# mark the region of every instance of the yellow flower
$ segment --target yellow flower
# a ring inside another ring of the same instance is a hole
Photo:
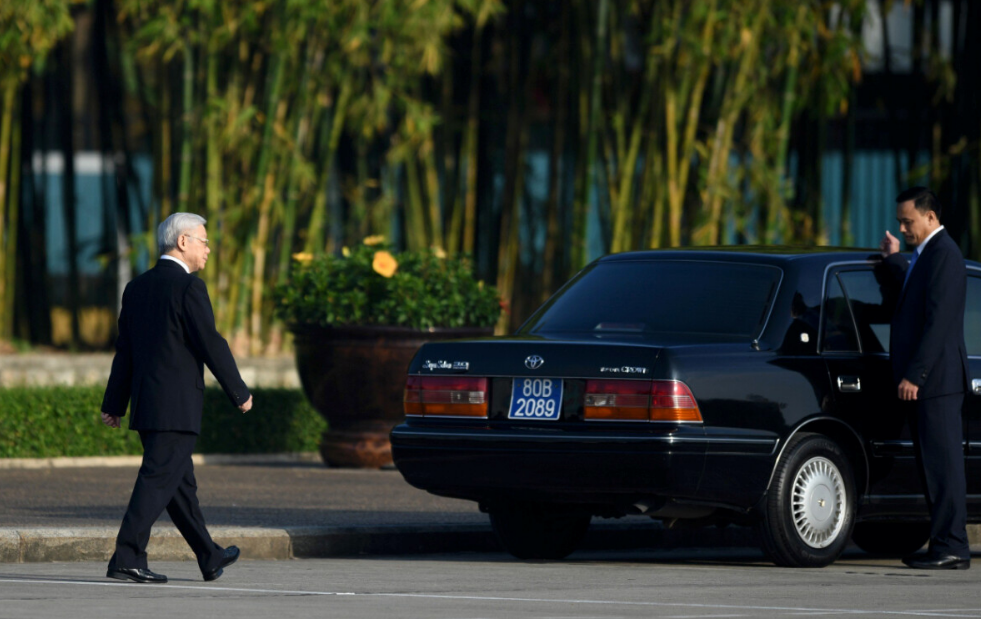
[[[300,252],[292,254],[292,259],[302,264],[306,264],[313,260],[313,254],[308,252]]]
[[[363,244],[370,246],[378,245],[385,242],[385,236],[381,235],[374,235],[363,238]]]
[[[447,256],[447,252],[442,248],[438,246],[434,246],[430,249],[432,249],[433,253],[437,258],[441,259],[445,259]]]
[[[396,272],[398,267],[398,263],[392,255],[386,251],[379,251],[374,254],[372,267],[374,271],[386,278],[391,278]]]
[[[350,249],[348,247],[344,246],[343,246],[341,251],[342,255],[346,258],[350,257],[351,253]]]

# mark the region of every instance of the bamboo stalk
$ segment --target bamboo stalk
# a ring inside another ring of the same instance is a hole
[[[3,315],[7,321],[2,326],[4,332],[0,336],[12,339],[15,334],[15,318],[18,293],[19,293],[17,276],[18,270],[18,263],[17,259],[20,229],[19,225],[20,211],[20,186],[22,175],[22,168],[21,161],[22,153],[21,146],[23,123],[19,122],[14,124],[11,144],[10,191],[8,202],[8,220],[6,272],[6,298],[0,297],[4,301],[5,309]],[[16,105],[15,115],[19,118],[23,116],[23,105]],[[2,206],[3,202],[0,198],[0,217],[2,217]]]
[[[327,199],[326,186],[333,168],[336,153],[343,131],[349,103],[353,90],[350,80],[345,80],[342,84],[337,100],[334,106],[332,121],[324,124],[323,131],[325,135],[330,135],[320,177],[317,184],[318,192],[310,219],[308,236],[304,251],[310,253],[323,251],[324,245],[324,229],[326,218],[326,206]]]
[[[785,183],[790,131],[790,125],[796,101],[796,92],[800,54],[801,34],[807,14],[808,9],[806,5],[800,5],[798,9],[788,45],[787,73],[784,86],[780,123],[777,133],[777,151],[775,163],[776,169],[776,177],[781,184]],[[783,196],[778,186],[775,195],[767,214],[767,235],[766,242],[770,243],[774,242],[780,215],[782,214]]]
[[[171,148],[172,132],[170,116],[170,104],[171,90],[169,76],[168,63],[162,62],[160,67],[161,75],[160,81],[161,97],[159,113],[161,130],[160,131],[160,160],[159,164],[160,190],[160,212],[159,221],[163,221],[172,213],[171,194]],[[152,234],[155,228],[151,228],[152,244],[151,257],[155,259],[157,255],[156,242],[156,235]]]
[[[735,125],[742,107],[750,103],[750,97],[745,91],[751,70],[755,65],[760,45],[761,34],[766,15],[766,4],[764,1],[757,9],[747,47],[742,56],[734,83],[726,95],[716,128],[708,174],[705,185],[703,202],[708,205],[707,220],[696,233],[694,241],[701,244],[715,244],[719,242],[721,213],[724,196],[720,186],[724,183],[729,169],[729,157],[732,147]]]
[[[585,266],[587,254],[587,222],[590,193],[596,178],[595,163],[598,140],[598,131],[603,65],[603,56],[606,49],[607,27],[609,11],[609,0],[599,0],[595,27],[596,41],[592,58],[592,78],[590,87],[588,121],[586,128],[585,180],[575,205],[571,243],[571,267],[577,270]]]
[[[560,36],[557,53],[557,80],[554,104],[556,110],[554,123],[552,148],[549,159],[549,186],[546,204],[546,232],[543,261],[541,302],[544,302],[556,289],[556,278],[559,260],[558,252],[559,234],[559,206],[561,199],[563,165],[568,117],[570,75],[569,66],[571,59],[569,54],[570,24],[569,8],[567,3],[563,3],[561,10]]]
[[[191,184],[191,175],[193,159],[192,138],[192,128],[194,124],[194,68],[193,49],[189,42],[185,40],[183,52],[182,107],[182,124],[180,173],[177,200],[178,211],[185,212],[189,211],[189,196]]]
[[[466,133],[464,140],[464,146],[466,166],[465,201],[463,229],[463,252],[468,255],[472,255],[475,247],[477,212],[478,149],[479,127],[481,62],[484,24],[479,20],[475,27],[472,49],[471,70]]]
[[[416,158],[411,154],[405,161],[405,173],[407,188],[407,209],[406,214],[407,244],[409,249],[418,250],[427,247],[427,236],[425,224],[426,217],[419,177],[419,173]]]
[[[430,244],[441,249],[446,247],[443,228],[438,175],[436,165],[432,131],[431,128],[423,143],[422,158],[425,172],[426,188],[429,206],[428,213],[430,236]]]
[[[223,225],[219,218],[222,208],[223,193],[221,187],[222,173],[222,157],[219,142],[220,125],[210,118],[204,125],[205,141],[205,196],[206,218],[210,224],[209,238],[214,239],[214,252],[217,258],[216,265],[205,273],[205,278],[209,288],[215,296],[212,300],[213,308],[216,316],[221,315],[222,295],[218,294],[218,273],[223,264],[221,259],[224,253],[223,246]],[[206,65],[206,101],[215,101],[218,96],[218,55],[216,51],[207,54]],[[219,16],[216,3],[211,19],[214,26]]]
[[[15,259],[15,255],[9,255],[8,236],[12,238],[16,236],[16,230],[11,226],[9,230],[5,230],[5,225],[10,212],[7,202],[8,185],[7,180],[9,171],[11,150],[11,140],[14,110],[14,98],[17,90],[11,82],[3,87],[2,109],[0,113],[0,241],[5,247],[0,253],[0,307],[0,338],[6,338],[10,336],[10,331],[6,326],[12,323],[12,306],[7,303],[7,290],[13,288],[13,282],[8,279],[7,262]]]

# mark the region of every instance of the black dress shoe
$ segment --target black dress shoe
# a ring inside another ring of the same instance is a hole
[[[903,563],[911,568],[916,569],[953,570],[966,570],[970,568],[970,558],[963,558],[953,555],[936,555],[928,553],[926,554],[907,557],[903,559]]]
[[[211,581],[215,580],[223,574],[223,568],[228,566],[236,562],[240,555],[240,550],[235,546],[230,546],[224,549],[222,558],[218,566],[212,570],[203,572],[204,581]]]
[[[122,580],[128,580],[140,583],[147,583],[160,584],[168,582],[166,575],[156,574],[148,569],[138,568],[122,568],[110,567],[107,571],[107,577]]]

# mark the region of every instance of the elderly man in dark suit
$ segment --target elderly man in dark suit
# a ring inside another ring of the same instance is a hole
[[[102,406],[102,422],[117,429],[129,403],[131,413],[129,427],[139,432],[144,451],[143,461],[116,542],[116,550],[109,563],[107,577],[144,583],[167,583],[167,577],[148,570],[146,550],[152,525],[165,509],[194,552],[205,580],[214,580],[239,557],[238,547],[221,548],[210,538],[199,506],[191,456],[200,430],[203,402],[203,364],[208,366],[234,405],[244,413],[251,409],[252,398],[240,375],[225,339],[216,330],[215,321],[205,283],[191,273],[204,269],[210,252],[204,218],[190,213],[175,213],[158,226],[157,239],[162,254],[155,267],[131,281],[124,291],[118,325],[117,349]]]
[[[940,223],[941,207],[935,195],[923,186],[904,190],[897,198],[897,219],[908,246],[916,247],[909,262],[898,253],[900,241],[888,232],[880,244],[885,267],[892,272],[898,300],[891,326],[890,351],[893,373],[899,399],[909,404],[915,440],[931,518],[931,534],[928,554],[904,558],[904,564],[917,569],[970,569],[970,554],[966,530],[966,487],[963,442],[962,408],[968,381],[968,366],[963,328],[966,293],[966,269],[961,251]]]

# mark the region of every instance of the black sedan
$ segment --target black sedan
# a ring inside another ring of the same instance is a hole
[[[928,539],[928,517],[908,421],[899,405],[889,366],[890,299],[883,297],[874,250],[733,249],[632,252],[605,257],[588,266],[551,298],[513,336],[426,344],[410,364],[404,399],[406,421],[391,432],[394,462],[409,483],[435,494],[479,501],[506,549],[519,558],[561,558],[575,550],[593,517],[642,516],[698,524],[752,524],[758,527],[765,551],[778,565],[821,566],[834,562],[850,539],[869,552],[909,553]],[[970,522],[981,522],[981,265],[968,261],[966,334],[972,381],[964,421]]]

